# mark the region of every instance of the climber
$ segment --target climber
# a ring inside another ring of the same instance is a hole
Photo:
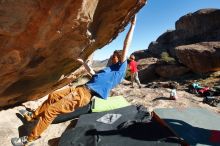
[[[42,133],[52,122],[58,114],[60,114],[72,112],[76,109],[85,105],[89,103],[92,96],[94,95],[99,97],[105,100],[109,95],[110,90],[120,83],[124,77],[126,72],[127,64],[126,56],[129,46],[131,42],[136,21],[136,16],[131,21],[131,25],[129,30],[124,41],[124,47],[123,45],[122,55],[116,52],[114,52],[112,59],[112,65],[100,71],[95,75],[94,72],[82,59],[76,59],[81,63],[82,63],[86,70],[92,75],[92,79],[87,83],[85,85],[81,85],[74,88],[73,87],[53,92],[53,93],[49,94],[48,99],[39,107],[35,111],[31,112],[23,112],[24,118],[28,121],[32,121],[35,119],[39,119],[36,125],[28,136],[24,136],[19,138],[12,138],[11,141],[14,146],[24,145],[39,138]]]
[[[130,56],[130,61],[129,65],[131,77],[132,88],[134,88],[134,80],[138,85],[140,89],[141,87],[141,86],[138,75],[137,62],[135,60],[135,56],[133,55]]]

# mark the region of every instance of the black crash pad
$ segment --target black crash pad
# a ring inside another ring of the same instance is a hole
[[[170,140],[167,138],[175,136],[169,130],[169,129],[155,122],[150,121],[148,122],[140,122],[131,125],[124,128],[119,129],[118,127],[124,123],[127,122],[137,121],[141,119],[150,119],[149,113],[145,113],[139,110],[141,108],[134,106],[128,106],[126,107],[106,112],[94,113],[89,114],[81,115],[75,127],[64,132],[59,142],[59,146],[74,146],[78,145],[83,146],[117,146],[115,145],[124,146],[141,146],[145,145],[160,146],[174,146],[179,144],[173,141],[173,139]],[[96,120],[108,113],[113,114],[120,114],[122,115],[117,121],[112,124],[106,124],[98,122]]]

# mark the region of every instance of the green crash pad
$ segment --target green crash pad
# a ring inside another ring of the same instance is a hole
[[[174,133],[179,137],[188,145],[194,145],[198,146],[199,145],[203,145],[220,146],[220,114],[215,113],[201,108],[186,108],[182,109],[172,108],[163,108],[159,109],[155,109],[153,112],[153,118],[154,118],[166,126]]]
[[[111,96],[113,97],[109,97],[105,100],[106,99],[102,99],[98,97],[96,97],[93,99],[92,112],[100,112],[112,110],[124,107],[131,105],[132,104],[128,103],[126,99],[122,96]]]

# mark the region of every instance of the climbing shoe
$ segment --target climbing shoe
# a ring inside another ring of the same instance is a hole
[[[20,110],[19,109],[19,113],[27,120],[25,121],[32,122],[34,121],[33,113],[24,109]]]

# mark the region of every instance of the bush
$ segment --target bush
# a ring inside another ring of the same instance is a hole
[[[166,52],[162,52],[161,55],[161,61],[163,61],[167,63],[175,63],[176,61],[174,58],[170,57],[168,53]]]

